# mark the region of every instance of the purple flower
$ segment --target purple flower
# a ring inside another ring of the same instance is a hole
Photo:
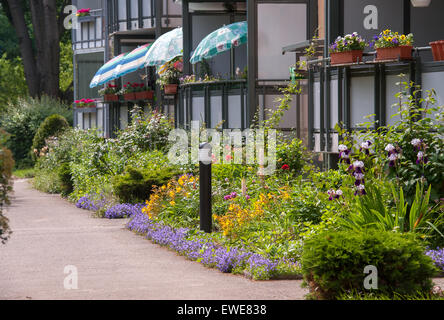
[[[434,262],[435,266],[439,268],[442,271],[440,272],[444,272],[444,248],[438,248],[435,250],[427,250],[425,254],[431,258]]]
[[[366,153],[364,154],[368,155],[370,154],[369,149],[372,144],[372,142],[368,140],[368,141],[361,143],[361,146],[360,151]]]
[[[341,163],[342,162],[349,164],[350,164],[350,156],[351,150],[349,150],[347,146],[343,145],[339,145],[338,148],[340,158],[339,162]]]

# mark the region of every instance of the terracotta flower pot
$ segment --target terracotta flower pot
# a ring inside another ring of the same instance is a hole
[[[135,95],[135,93],[127,93],[122,96],[124,96],[124,100],[128,101],[135,100],[136,100]]]
[[[112,102],[117,101],[119,100],[118,95],[114,94],[105,94],[104,97],[104,101],[107,102]]]
[[[178,85],[179,84],[168,84],[164,86],[164,93],[167,94],[175,94],[177,93]]]
[[[412,51],[413,47],[411,46],[396,46],[398,47],[382,48],[378,48],[376,49],[377,53],[377,57],[376,59],[377,61],[386,60],[398,60],[396,59],[404,60],[408,60],[412,59]]]
[[[154,96],[154,91],[152,90],[147,90],[149,91],[137,92],[135,94],[135,99],[138,100],[152,100]]]
[[[352,51],[339,52],[335,52],[330,54],[331,58],[330,64],[332,65],[341,64],[350,64],[358,62],[362,62],[363,58],[363,50],[350,50]]]
[[[430,44],[432,47],[432,51],[434,59],[434,61],[444,61],[444,40],[440,40],[440,41],[431,42]]]

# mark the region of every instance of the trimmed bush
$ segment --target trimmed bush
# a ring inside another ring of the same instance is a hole
[[[70,126],[67,121],[62,115],[55,114],[46,118],[40,126],[34,137],[33,142],[32,148],[34,156],[38,157],[38,154],[41,150],[46,144],[46,140],[50,137],[58,136],[60,134]]]
[[[148,199],[152,192],[153,186],[160,186],[166,184],[177,172],[170,168],[152,170],[148,169],[141,169],[132,167],[128,167],[125,174],[116,176],[112,179],[113,191],[122,203],[141,203]]]
[[[377,268],[378,288],[375,293],[390,295],[398,294],[403,295],[410,295],[430,292],[432,285],[431,278],[437,274],[437,270],[434,266],[431,258],[425,255],[425,249],[413,234],[401,234],[392,232],[374,231],[369,230],[361,232],[343,231],[339,232],[329,232],[317,235],[305,242],[302,257],[302,266],[304,278],[304,284],[310,288],[311,297],[318,299],[336,299],[344,293],[353,292],[361,294],[370,293],[364,287],[364,280],[366,276],[363,269],[370,264]]]

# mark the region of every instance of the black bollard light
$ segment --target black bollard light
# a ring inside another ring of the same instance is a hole
[[[202,143],[199,147],[199,170],[200,202],[200,230],[210,234],[212,230],[212,194],[211,177],[212,149],[211,144],[207,143]]]

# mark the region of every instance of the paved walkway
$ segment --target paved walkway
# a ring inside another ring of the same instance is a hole
[[[90,212],[79,209],[56,195],[49,195],[33,190],[26,180],[15,180],[12,204],[7,211],[13,233],[6,245],[0,245],[0,299],[184,299],[188,300],[209,299],[301,299],[308,292],[300,287],[301,281],[273,281],[255,282],[240,276],[220,273],[216,270],[206,268],[195,262],[191,262],[180,256],[124,229],[126,220],[93,219]],[[76,266],[78,273],[78,290],[68,290],[64,289],[65,268],[69,265]]]

